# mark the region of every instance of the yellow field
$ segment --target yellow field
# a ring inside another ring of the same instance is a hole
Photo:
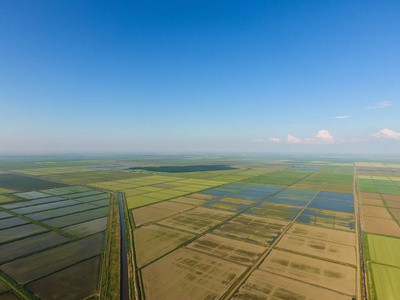
[[[350,300],[353,298],[334,292],[330,290],[281,276],[260,270],[256,270],[251,275],[244,285],[240,288],[238,292],[233,298],[234,299],[242,300],[259,299],[273,300],[288,299],[298,300],[302,299],[313,300],[327,299],[342,300]]]
[[[356,287],[355,283],[356,279],[356,269],[354,268],[313,258],[277,250],[273,250],[266,259],[260,266],[260,269],[269,272],[309,283],[343,293],[354,297],[356,292]]]
[[[141,267],[169,252],[181,245],[183,243],[189,240],[195,236],[189,233],[167,228],[156,225],[148,225],[134,230],[135,247],[136,255],[136,259],[138,267]]]
[[[146,299],[163,299],[167,300],[188,299],[219,299],[224,293],[237,279],[246,269],[246,267],[185,248],[181,248],[146,267],[142,271],[142,276]]]

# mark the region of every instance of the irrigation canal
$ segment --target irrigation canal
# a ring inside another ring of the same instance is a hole
[[[124,213],[122,198],[121,193],[118,193],[119,205],[120,228],[120,234],[121,238],[120,243],[120,259],[121,263],[120,290],[120,300],[129,300],[129,286],[128,269],[127,252],[126,235],[126,231]]]

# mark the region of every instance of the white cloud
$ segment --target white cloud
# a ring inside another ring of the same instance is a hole
[[[380,109],[391,105],[392,104],[388,101],[382,101],[375,103],[375,106],[370,107],[366,107],[366,109]]]
[[[338,119],[344,119],[352,117],[350,116],[336,116],[333,118]]]
[[[400,132],[396,132],[392,130],[385,128],[376,133],[372,135],[373,137],[378,138],[391,139],[400,140]]]
[[[270,136],[269,141],[276,143],[280,143],[281,141],[281,139],[272,137],[271,138]]]
[[[287,137],[287,141],[290,143],[299,144],[297,143],[302,143],[302,140],[293,136],[289,134]]]
[[[308,144],[334,144],[344,142],[342,139],[336,138],[331,135],[327,130],[321,130],[311,138],[308,138],[304,139],[304,141],[289,134],[287,138],[288,143],[293,143],[297,144],[301,143]]]

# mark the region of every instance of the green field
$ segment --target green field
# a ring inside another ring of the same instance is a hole
[[[367,236],[370,258],[372,261],[384,264],[400,267],[400,258],[399,254],[400,244],[400,239],[378,235],[368,234]]]
[[[378,264],[372,263],[371,266],[375,288],[376,298],[379,299],[396,299],[400,293],[400,284],[399,286],[400,278],[400,269],[398,268],[386,266]]]

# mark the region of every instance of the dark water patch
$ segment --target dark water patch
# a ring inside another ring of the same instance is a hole
[[[129,169],[134,170],[143,170],[157,172],[175,173],[194,172],[210,171],[227,170],[231,170],[238,169],[225,165],[189,165],[187,166],[172,166],[150,167],[134,167]]]
[[[42,299],[83,299],[97,292],[97,289],[99,280],[101,261],[101,256],[97,256],[95,257],[46,277],[42,278],[27,285],[27,289],[31,291],[36,295]]]
[[[334,199],[350,201],[354,201],[354,197],[353,194],[338,193],[330,192],[319,192],[317,196],[317,197],[330,199]]]
[[[63,187],[67,187],[68,185],[60,183],[27,176],[14,174],[0,174],[0,187],[2,188],[9,189],[21,192],[26,192],[35,190],[48,189]]]
[[[265,201],[273,203],[285,204],[289,205],[300,206],[304,206],[309,202],[307,201],[296,200],[286,199],[273,197],[265,200]]]
[[[313,199],[311,203],[309,205],[310,208],[317,208],[321,209],[339,211],[343,212],[354,213],[354,204],[351,202],[322,199]]]

